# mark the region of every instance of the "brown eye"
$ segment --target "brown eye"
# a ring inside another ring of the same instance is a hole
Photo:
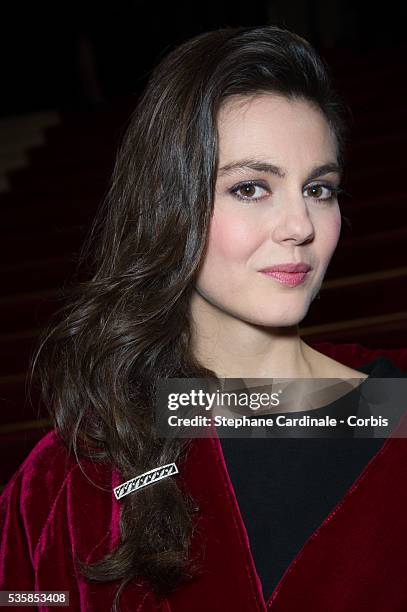
[[[258,182],[244,182],[246,183],[241,183],[230,190],[230,193],[239,199],[244,201],[253,202],[262,199],[264,196],[261,195],[261,190],[267,193],[269,191]]]
[[[305,191],[307,191],[311,194],[308,197],[318,202],[329,202],[333,201],[336,196],[342,191],[339,187],[337,188],[329,185],[321,184],[315,184],[307,187]],[[324,195],[324,189],[328,193]]]
[[[254,185],[252,184],[248,184],[241,187],[240,188],[241,194],[246,197],[251,197],[255,195],[256,189]]]
[[[321,185],[312,185],[314,186],[309,187],[309,189],[311,192],[312,197],[317,197],[317,198],[321,196],[321,193],[322,189]]]

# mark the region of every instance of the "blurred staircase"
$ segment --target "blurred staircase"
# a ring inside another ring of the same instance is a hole
[[[44,146],[32,145],[25,154],[28,165],[22,169],[8,168],[0,199],[2,217],[0,249],[1,253],[2,293],[0,300],[0,343],[1,347],[0,390],[1,409],[0,428],[2,470],[0,484],[5,484],[36,442],[51,427],[45,410],[37,411],[37,398],[33,396],[33,407],[28,401],[25,388],[28,359],[35,347],[39,332],[52,312],[57,309],[69,283],[85,233],[107,188],[116,148],[136,99],[125,99],[100,110],[58,116],[60,122],[44,129]],[[355,118],[345,188],[353,196],[340,199],[342,214],[351,221],[351,229],[344,222],[341,238],[321,291],[321,300],[315,300],[300,327],[303,339],[312,346],[324,341],[338,343],[357,342],[367,347],[391,350],[407,346],[407,214],[407,158],[404,154],[407,138],[407,111],[404,101],[407,85],[403,78],[405,49],[374,52],[359,57],[347,51],[327,51],[324,56],[332,68],[337,87],[351,107]]]
[[[407,139],[407,108],[404,102],[407,86],[405,80],[401,79],[407,48],[406,44],[398,49],[377,50],[358,58],[349,51],[323,53],[333,71],[336,86],[352,109],[355,120],[346,173],[346,189],[352,196],[340,196],[341,212],[351,223],[343,222],[341,238],[326,275],[319,300],[315,301],[301,325],[302,335],[305,341],[313,343],[327,341],[337,343],[357,342],[367,347],[392,349],[407,346],[407,186],[403,179],[407,174],[407,157],[404,152]]]
[[[0,490],[34,445],[50,429],[46,411],[40,406],[36,392],[32,393],[32,406],[26,391],[26,378],[29,359],[36,347],[40,330],[45,326],[50,315],[62,305],[63,297],[69,290],[69,280],[74,271],[84,238],[98,206],[106,192],[117,146],[135,102],[131,97],[98,110],[66,114],[52,113],[40,119],[37,115],[4,119],[0,128],[0,138],[3,144],[4,153],[0,170],[0,205],[2,216],[0,247],[0,264],[2,283],[0,298],[0,445],[1,461]],[[21,132],[28,134],[24,140]]]

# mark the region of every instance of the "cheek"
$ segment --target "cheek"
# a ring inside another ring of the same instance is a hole
[[[319,245],[317,249],[323,269],[325,269],[329,263],[337,247],[341,231],[341,217],[339,209],[337,213],[318,226],[316,234],[317,238],[316,245]]]
[[[333,218],[330,223],[326,228],[324,235],[325,240],[326,244],[328,250],[334,251],[338,243],[341,231],[341,224],[342,222],[340,210],[338,209],[336,214]]]
[[[253,225],[238,216],[225,216],[219,215],[212,218],[209,231],[207,255],[209,259],[215,257],[232,262],[246,260],[257,246],[258,238],[258,233]]]

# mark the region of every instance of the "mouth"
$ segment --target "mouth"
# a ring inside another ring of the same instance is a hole
[[[281,284],[289,286],[297,286],[304,283],[308,277],[310,271],[304,272],[291,272],[279,271],[261,271],[261,273],[276,280]]]

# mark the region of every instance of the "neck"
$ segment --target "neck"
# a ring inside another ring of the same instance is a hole
[[[238,318],[207,301],[194,290],[191,301],[191,310],[193,353],[200,363],[205,367],[212,370],[219,378],[315,378],[312,356],[314,351],[303,342],[299,335],[298,325],[287,327],[270,327],[258,325]]]

